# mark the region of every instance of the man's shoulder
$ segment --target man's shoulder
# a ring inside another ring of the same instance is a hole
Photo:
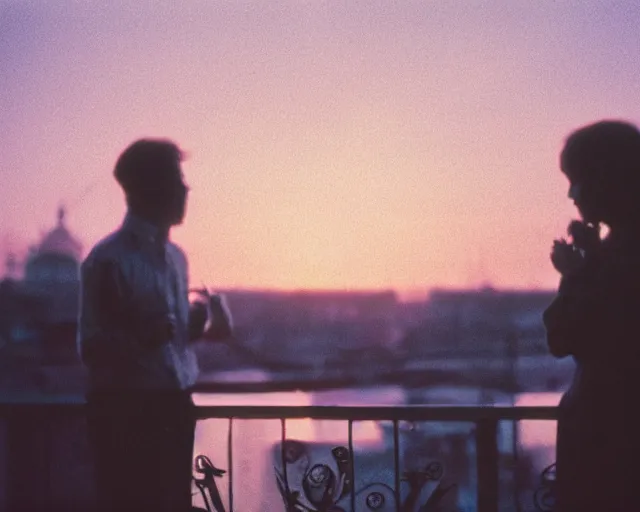
[[[177,244],[175,242],[169,241],[167,245],[168,248],[171,253],[181,264],[186,265],[188,261],[185,251]]]
[[[130,241],[126,235],[122,230],[116,230],[99,241],[95,244],[83,262],[83,266],[101,262],[109,261],[114,262],[121,258],[131,247]]]

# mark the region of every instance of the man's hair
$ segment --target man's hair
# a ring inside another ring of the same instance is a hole
[[[175,178],[174,174],[177,166],[184,158],[184,152],[172,141],[165,139],[139,139],[126,148],[119,157],[114,168],[114,176],[128,196],[140,194],[157,184],[171,178]]]
[[[572,180],[594,180],[616,187],[638,187],[640,183],[640,132],[637,127],[628,122],[612,120],[605,120],[581,128],[572,133],[567,139],[560,157],[560,163],[562,171]]]

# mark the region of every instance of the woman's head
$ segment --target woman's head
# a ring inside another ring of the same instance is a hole
[[[634,125],[624,122],[606,120],[575,130],[567,139],[560,158],[561,169],[570,181],[569,195],[574,201],[585,221],[595,223],[603,222],[610,226],[640,219],[640,208],[637,204],[640,197],[640,131]]]

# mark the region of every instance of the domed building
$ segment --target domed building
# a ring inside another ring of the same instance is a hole
[[[31,248],[25,262],[21,266],[14,254],[7,255],[5,279],[0,284],[0,336],[10,342],[35,341],[43,341],[55,326],[74,326],[76,321],[79,303],[79,268],[82,255],[82,245],[69,231],[65,222],[66,212],[62,206],[58,211],[56,224],[53,229],[43,235],[40,243]]]
[[[69,231],[65,225],[65,210],[62,206],[58,212],[58,221],[57,226],[44,236],[38,246],[32,249],[25,266],[25,284],[32,286],[45,287],[73,284],[77,284],[79,280],[79,266],[82,253],[82,247],[80,243]]]

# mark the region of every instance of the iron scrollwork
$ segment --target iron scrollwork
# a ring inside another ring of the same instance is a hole
[[[344,446],[337,446],[330,449],[294,440],[287,440],[283,443],[278,443],[274,450],[274,467],[277,485],[284,502],[286,512],[365,512],[370,511],[385,512],[398,510],[396,492],[391,486],[381,482],[371,482],[358,489],[354,489],[353,454]],[[419,470],[405,471],[402,475],[402,480],[408,484],[409,491],[401,501],[399,509],[403,512],[433,512],[442,510],[443,501],[456,486],[443,484],[441,480],[445,470],[440,462],[434,461]],[[435,482],[435,488],[429,495],[425,502],[420,503],[424,488],[430,482]]]
[[[226,512],[216,483],[216,478],[224,477],[225,471],[214,466],[210,459],[206,456],[202,455],[198,455],[194,460],[195,471],[202,476],[193,480],[201,495],[205,504],[206,509],[196,507],[192,507],[193,512],[200,512],[204,511],[209,512]]]
[[[534,504],[537,510],[544,512],[554,511],[556,498],[556,464],[554,463],[545,468],[542,472],[540,485],[534,494]]]
[[[274,453],[276,482],[287,512],[365,512],[369,511],[382,512],[397,511],[396,493],[392,487],[382,482],[367,483],[359,489],[354,488],[353,456],[347,447],[339,446],[327,450],[320,447],[288,439],[283,445],[278,446]],[[409,486],[409,491],[401,501],[400,512],[439,512],[450,509],[443,508],[444,499],[455,489],[455,485],[443,485],[444,466],[439,462],[433,460],[422,469],[402,472],[401,480]],[[215,467],[207,456],[199,455],[194,460],[195,472],[202,476],[194,477],[194,482],[200,493],[206,508],[192,507],[193,512],[226,512],[215,480],[223,477],[227,471]],[[424,502],[420,503],[424,488],[429,482],[436,483],[435,487]]]

